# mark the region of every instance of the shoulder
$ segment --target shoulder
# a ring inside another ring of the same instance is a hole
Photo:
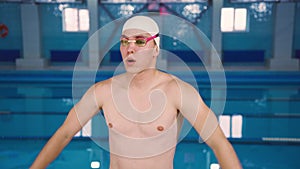
[[[166,73],[162,72],[163,74],[161,75],[162,79],[162,82],[164,87],[164,91],[169,95],[171,99],[174,99],[180,101],[180,99],[184,96],[186,92],[191,93],[198,93],[196,89],[193,86],[186,82],[171,74]]]
[[[197,89],[193,86],[187,82],[186,82],[175,76],[170,74],[165,74],[166,82],[165,88],[166,92],[171,96],[171,98],[178,100],[176,99],[188,99],[189,101],[189,97],[194,98],[198,98],[200,95]]]
[[[159,71],[159,74],[158,79],[159,85],[164,86],[165,89],[176,89],[176,77],[168,73]]]
[[[96,94],[107,95],[111,88],[112,78],[105,80],[95,83],[93,86],[95,90],[95,92]]]
[[[94,84],[95,87],[100,89],[105,88],[109,86],[110,86],[112,79],[113,78],[109,78],[109,79],[101,81],[98,82]]]
[[[188,89],[191,90],[195,90],[195,88],[193,86],[177,77],[174,75],[162,72],[162,75],[164,80],[163,80],[166,85],[166,87],[167,89],[172,91],[173,92],[181,92],[182,88]]]

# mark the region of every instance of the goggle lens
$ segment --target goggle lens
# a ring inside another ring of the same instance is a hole
[[[141,38],[135,39],[130,40],[126,38],[122,38],[120,41],[121,45],[123,46],[127,46],[132,42],[134,42],[136,46],[137,45],[139,47],[144,47],[147,43],[149,41],[159,36],[159,34],[157,34],[148,38],[143,38],[145,39]]]
[[[121,39],[121,45],[124,46],[128,46],[130,42],[134,42],[135,44],[136,45],[140,47],[142,47],[146,45],[147,41],[144,39],[129,40],[127,39]]]

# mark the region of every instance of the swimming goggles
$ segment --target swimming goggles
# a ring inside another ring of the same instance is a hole
[[[139,47],[144,47],[147,43],[148,42],[153,39],[159,36],[159,34],[157,34],[153,36],[147,38],[139,37],[135,39],[129,39],[125,37],[122,37],[120,41],[121,45],[126,47],[127,46],[132,42]]]

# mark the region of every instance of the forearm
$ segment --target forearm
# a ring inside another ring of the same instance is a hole
[[[42,169],[47,167],[52,161],[56,159],[56,158],[64,148],[70,141],[73,138],[70,136],[66,136],[62,130],[61,127],[51,138],[47,143],[39,154],[30,168],[31,169]]]
[[[242,169],[242,167],[238,158],[231,144],[227,141],[225,141],[222,146],[221,144],[218,148],[214,149],[213,150],[222,169]]]

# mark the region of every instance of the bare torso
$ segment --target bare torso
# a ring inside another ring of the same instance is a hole
[[[173,162],[176,144],[177,143],[178,125],[179,125],[177,117],[178,113],[177,109],[175,105],[173,88],[176,88],[176,81],[169,75],[159,72],[156,81],[149,85],[149,88],[139,88],[130,84],[128,88],[126,86],[126,82],[124,83],[122,75],[113,79],[107,80],[103,86],[106,95],[105,95],[102,108],[103,109],[107,125],[109,129],[110,157],[110,169],[154,169],[173,169]],[[137,114],[137,116],[142,115],[141,118],[136,119],[132,119],[133,116],[128,115],[126,111],[131,111],[131,109],[125,110],[121,109],[125,106],[130,106],[126,101],[118,100],[121,97],[123,91],[128,97],[132,106]],[[149,97],[153,91],[157,91],[158,95],[154,95],[151,101]],[[152,111],[156,111],[155,107],[162,106],[158,104],[163,104],[162,109],[158,108],[156,113]],[[151,114],[155,116],[147,116],[147,113]]]

